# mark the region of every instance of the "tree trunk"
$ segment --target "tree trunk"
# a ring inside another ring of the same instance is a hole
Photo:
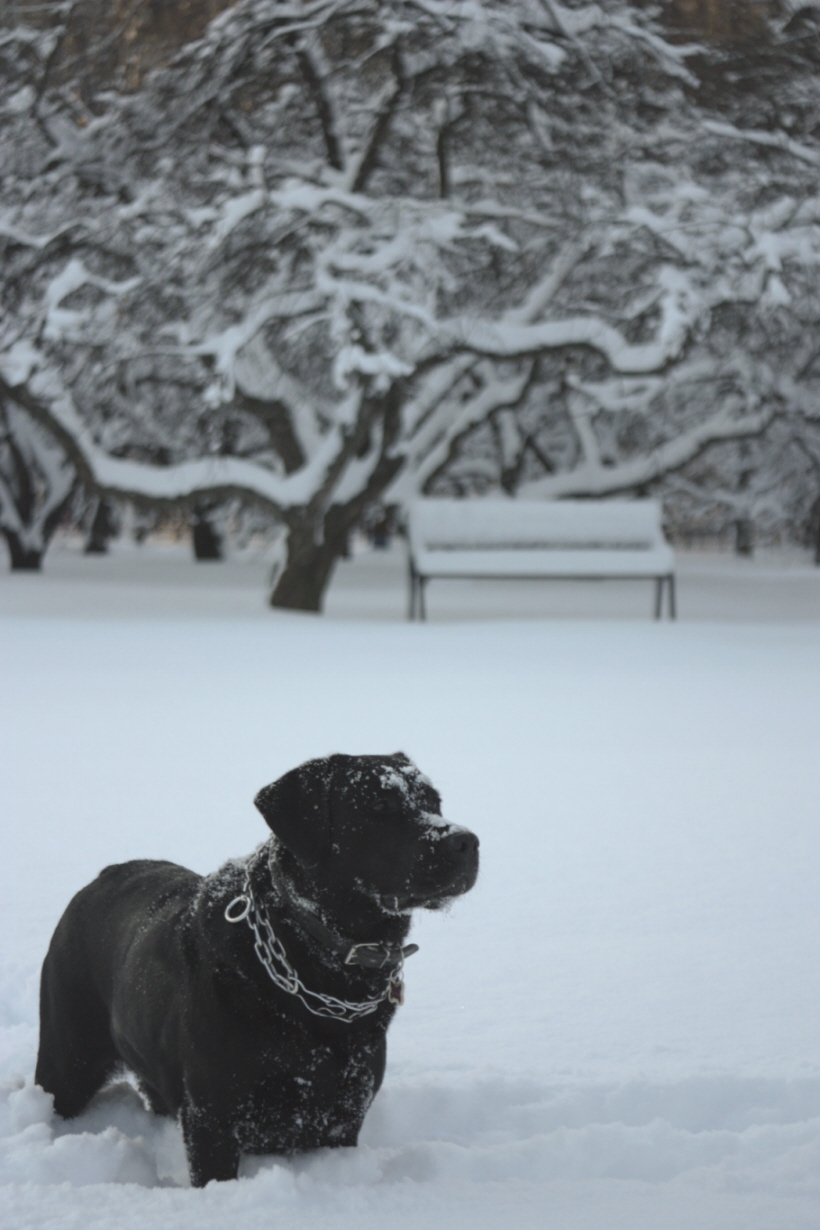
[[[290,554],[284,568],[277,579],[270,598],[270,605],[275,608],[316,612],[321,611],[325,591],[329,583],[336,561],[336,554],[323,544],[301,552],[295,557]]]
[[[115,516],[111,505],[107,500],[100,498],[97,503],[84,549],[84,554],[107,554],[109,540],[114,537],[116,531]]]
[[[210,518],[210,513],[212,509],[208,506],[200,503],[194,507],[192,523],[192,538],[195,559],[200,562],[219,561],[223,560],[223,546],[221,538]]]
[[[814,563],[820,567],[820,497],[818,497],[812,505],[809,511],[808,527],[809,531],[809,546],[813,548],[814,556]]]
[[[315,509],[293,510],[287,518],[288,531],[284,567],[274,578],[270,604],[274,608],[319,612],[337,560],[349,554],[350,535],[361,520],[367,508],[380,498],[402,464],[401,460],[387,454],[398,432],[402,392],[400,383],[395,383],[384,399],[384,435],[382,443],[382,454],[365,487],[347,504],[330,504],[321,522]]]
[[[321,611],[325,592],[329,584],[336,562],[344,553],[347,537],[347,528],[337,524],[330,531],[326,523],[333,520],[330,515],[326,518],[325,535],[318,543],[311,521],[291,523],[287,541],[287,554],[283,569],[276,578],[269,604],[275,608],[316,612]]]
[[[740,517],[734,521],[735,537],[735,553],[739,555],[749,557],[753,555],[754,547],[754,526],[752,520],[747,517]]]
[[[10,563],[11,571],[41,571],[42,560],[45,548],[38,549],[24,546],[20,538],[14,531],[4,528],[2,532],[7,543],[10,557]]]

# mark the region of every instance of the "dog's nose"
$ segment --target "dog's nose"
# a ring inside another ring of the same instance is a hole
[[[457,829],[447,835],[444,839],[444,844],[454,854],[465,858],[477,855],[479,841],[476,835],[466,829]]]

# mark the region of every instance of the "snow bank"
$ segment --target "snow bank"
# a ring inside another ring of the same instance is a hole
[[[820,632],[816,627],[525,623],[419,626],[345,624],[273,614],[264,620],[4,620],[0,666],[4,680],[2,791],[7,819],[0,870],[0,1220],[16,1228],[159,1230],[270,1226],[490,1228],[507,1224],[561,1230],[816,1230],[820,1175],[820,1075],[816,773]],[[152,1116],[125,1080],[103,1092],[83,1117],[64,1124],[31,1081],[36,1049],[38,968],[52,929],[71,894],[107,862],[137,856],[169,857],[203,871],[252,848],[264,833],[251,801],[257,788],[300,760],[332,751],[398,751],[410,754],[441,791],[447,818],[475,829],[483,841],[479,886],[446,915],[419,916],[412,935],[422,948],[407,966],[407,1000],[390,1035],[387,1080],[365,1123],[360,1146],[293,1159],[247,1159],[239,1182],[190,1190],[178,1125]]]
[[[119,1084],[105,1091],[86,1115],[69,1125],[53,1120],[48,1097],[30,1085],[2,1091],[0,1151],[1,1208],[6,1206],[10,1226],[143,1226],[224,1225],[226,1218],[242,1217],[249,1226],[310,1224],[317,1215],[332,1225],[375,1225],[386,1216],[402,1225],[494,1226],[511,1213],[522,1226],[587,1225],[591,1213],[600,1225],[703,1225],[809,1226],[820,1190],[820,1080],[801,1082],[699,1078],[666,1086],[639,1081],[609,1086],[571,1082],[556,1086],[477,1076],[459,1081],[394,1081],[376,1103],[359,1148],[326,1151],[294,1160],[247,1158],[238,1183],[210,1186],[205,1193],[189,1190],[179,1127],[149,1114],[131,1085]],[[641,1193],[649,1218],[631,1222],[635,1194]],[[693,1221],[677,1220],[681,1202],[688,1203]],[[776,1193],[779,1220],[767,1222]]]

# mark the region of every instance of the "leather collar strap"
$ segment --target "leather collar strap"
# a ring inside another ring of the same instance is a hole
[[[339,934],[330,928],[289,893],[283,879],[271,856],[268,861],[272,884],[283,900],[287,902],[288,910],[306,932],[343,959],[346,965],[356,965],[369,969],[398,969],[405,959],[419,950],[419,946],[413,943],[405,945],[385,941],[371,942],[356,942]]]

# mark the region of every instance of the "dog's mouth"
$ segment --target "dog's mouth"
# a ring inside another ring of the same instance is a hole
[[[415,909],[441,910],[447,907],[452,901],[466,892],[473,886],[475,876],[460,875],[452,883],[433,889],[417,889],[396,894],[390,893],[378,893],[377,897],[380,907],[388,913],[408,913]]]
[[[439,908],[437,902],[445,899],[404,893],[399,895],[389,894],[378,894],[377,898],[380,906],[386,913],[407,913],[416,908]]]

